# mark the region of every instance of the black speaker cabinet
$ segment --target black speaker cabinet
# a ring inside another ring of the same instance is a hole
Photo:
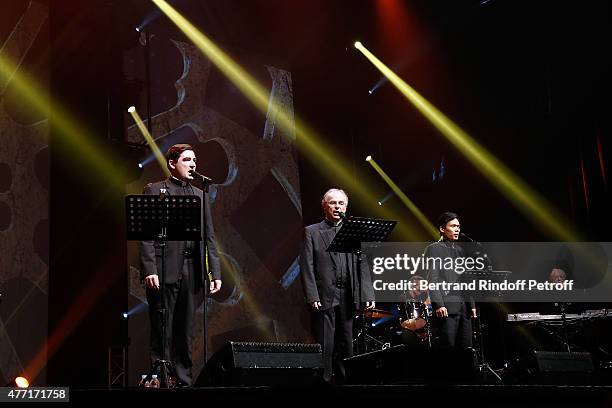
[[[586,352],[563,352],[541,351],[535,351],[535,362],[539,373],[559,373],[563,372],[568,373],[590,373],[594,371],[594,364],[590,353]]]
[[[477,364],[476,355],[473,349],[444,349],[434,348],[416,349],[401,345],[352,357],[344,360],[348,384],[391,384],[433,382],[471,382],[476,379],[477,371]]]
[[[590,385],[604,382],[608,380],[595,372],[595,366],[591,354],[587,352],[533,351],[523,358],[518,360],[513,372],[510,373],[514,375],[513,380],[518,383],[537,384],[572,385]]]
[[[196,386],[215,385],[236,385],[299,385],[320,383],[322,377],[323,367],[322,351],[320,344],[280,343],[236,342],[230,341],[211,357],[195,384]]]

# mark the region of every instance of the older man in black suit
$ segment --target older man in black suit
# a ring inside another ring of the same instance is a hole
[[[335,382],[342,382],[344,378],[344,371],[341,363],[342,359],[353,355],[353,321],[356,310],[363,302],[367,308],[374,308],[374,294],[367,263],[361,261],[361,270],[357,272],[357,259],[354,254],[336,253],[326,251],[342,223],[341,213],[345,213],[348,203],[348,197],[343,190],[331,189],[323,195],[322,204],[325,219],[319,223],[307,226],[304,232],[304,239],[300,259],[301,275],[306,301],[312,313],[313,336],[322,345],[325,369],[323,378],[328,382],[332,381],[332,373],[335,373]]]
[[[160,293],[161,257],[161,248],[153,241],[140,241],[141,274],[145,284],[151,325],[151,358],[153,362],[160,359],[163,343],[166,349],[165,355],[171,362],[177,377],[175,381],[178,386],[190,386],[192,382],[192,349],[193,323],[195,312],[195,296],[204,286],[206,279],[203,275],[206,273],[210,282],[210,294],[220,291],[221,284],[219,260],[216,247],[209,199],[209,195],[190,183],[193,178],[192,173],[196,168],[196,158],[193,148],[187,144],[176,144],[168,150],[166,157],[171,176],[165,180],[145,185],[144,194],[159,195],[162,191],[166,195],[196,195],[200,197],[204,207],[207,237],[199,242],[187,241],[168,241],[166,247],[165,294],[163,299]],[[167,311],[166,316],[166,338],[162,343],[160,305],[164,300]]]

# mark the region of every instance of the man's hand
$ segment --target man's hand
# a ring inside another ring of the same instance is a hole
[[[320,301],[315,301],[310,303],[311,308],[313,308],[315,310],[321,310],[319,309],[323,306],[322,305]]]
[[[373,309],[375,306],[375,301],[370,301],[372,302],[366,302],[366,309]]]
[[[146,288],[153,289],[159,289],[160,287],[159,282],[159,278],[157,274],[154,274],[146,276],[144,280]]]
[[[437,309],[436,312],[435,311],[437,317],[448,317],[448,312],[446,307],[441,307]]]
[[[222,283],[222,281],[218,279],[210,282],[210,287],[209,285],[210,293],[211,294],[213,294],[217,292],[221,289]]]
[[[476,308],[472,308],[474,309],[471,309],[472,313],[472,317],[473,319],[477,319],[478,317],[477,313],[477,309]]]

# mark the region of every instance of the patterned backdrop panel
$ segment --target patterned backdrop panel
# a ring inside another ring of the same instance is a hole
[[[0,112],[0,232],[0,384],[5,384],[16,376],[25,373],[33,384],[45,385],[46,374],[44,368],[35,379],[27,373],[28,366],[35,356],[44,353],[47,338],[49,234],[48,209],[49,179],[48,172],[49,164],[47,111],[35,110],[25,102],[20,93],[19,81],[26,76],[39,96],[46,99],[48,91],[49,63],[47,51],[49,44],[48,9],[44,3],[23,0],[3,3],[0,17]]]

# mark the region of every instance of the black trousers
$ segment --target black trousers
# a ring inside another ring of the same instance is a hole
[[[333,373],[336,383],[343,383],[345,379],[345,372],[342,359],[353,356],[353,324],[355,312],[355,307],[352,298],[349,294],[350,289],[346,288],[340,290],[337,304],[326,310],[312,311],[312,322],[313,334],[317,342],[321,344],[323,351],[324,372],[323,376],[325,381],[331,382]]]
[[[181,277],[177,282],[165,285],[165,294],[164,299],[166,307],[166,338],[163,343],[166,351],[165,356],[172,364],[179,381],[189,386],[193,382],[191,369],[193,365],[192,356],[193,325],[195,313],[195,290],[193,261],[187,258],[184,263]],[[150,339],[152,364],[162,357],[162,317],[159,311],[162,304],[161,290],[147,289],[146,292],[149,305],[149,314],[151,326]]]
[[[445,318],[437,318],[438,331],[440,346],[443,347],[453,347],[466,348],[472,346],[472,327],[466,304],[462,302],[459,312],[456,314],[449,314],[449,316]]]

